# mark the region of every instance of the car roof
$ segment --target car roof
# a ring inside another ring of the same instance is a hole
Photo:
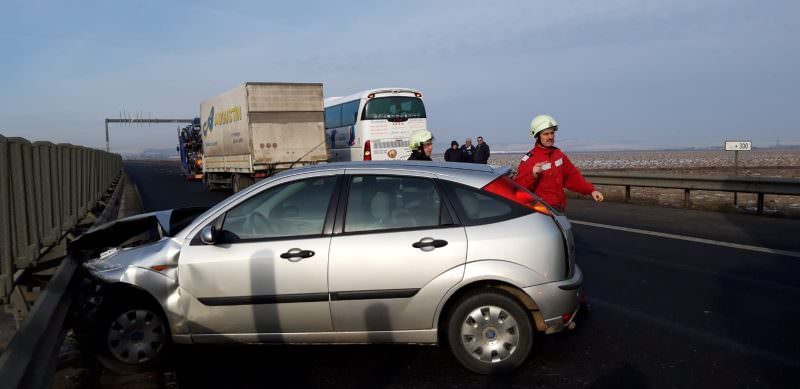
[[[444,171],[456,170],[494,173],[503,168],[499,166],[496,168],[491,165],[485,164],[461,163],[434,161],[365,161],[337,162],[325,163],[293,169],[292,171],[301,172],[310,172],[318,170],[341,169],[406,169],[413,166],[415,170],[424,170],[433,173]]]
[[[433,161],[356,161],[352,162],[343,162],[327,163],[287,170],[275,175],[274,177],[284,176],[336,169],[382,170],[390,169],[395,170],[406,170],[434,174],[439,177],[461,182],[468,185],[479,187],[484,185],[498,176],[509,173],[509,169],[504,166],[494,166],[486,164],[458,163]]]

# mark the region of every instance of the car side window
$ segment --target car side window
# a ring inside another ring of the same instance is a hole
[[[260,192],[229,210],[225,215],[221,231],[222,241],[231,242],[273,238],[321,235],[330,201],[336,182],[337,176],[325,176],[312,178],[280,185]]]
[[[462,224],[469,226],[491,223],[509,219],[521,216],[529,212],[514,204],[506,200],[472,187],[451,182],[442,182],[448,197],[452,202],[458,216]]]
[[[431,179],[416,177],[367,175],[351,177],[344,227],[344,232],[355,232],[413,228],[435,227],[441,224],[450,224],[449,214],[444,206],[434,183]]]

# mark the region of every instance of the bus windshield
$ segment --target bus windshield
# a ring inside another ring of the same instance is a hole
[[[368,101],[362,115],[362,120],[391,119],[426,118],[425,109],[422,100],[416,97],[394,96],[392,97],[384,97],[374,98]]]

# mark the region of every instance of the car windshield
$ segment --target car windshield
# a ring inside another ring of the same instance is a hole
[[[371,120],[401,118],[425,118],[426,116],[424,105],[421,99],[414,97],[396,96],[394,97],[386,97],[374,98],[368,101],[363,113],[362,120]]]

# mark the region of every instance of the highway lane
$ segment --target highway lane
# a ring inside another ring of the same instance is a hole
[[[514,387],[794,387],[800,376],[800,308],[796,302],[800,294],[800,259],[745,250],[582,225],[574,225],[579,262],[586,276],[586,289],[593,311],[581,319],[575,331],[539,339],[533,356],[521,370],[503,377],[482,377],[463,370],[444,348],[404,346],[354,346],[178,347],[170,367],[180,387],[261,387],[281,380],[307,387]],[[595,205],[587,202],[570,200],[570,216],[575,219],[796,251],[798,240],[790,238],[800,230],[800,221],[784,219],[613,204]],[[126,171],[139,188],[145,208],[150,210],[167,206],[210,205],[225,197],[225,193],[205,191],[200,185],[185,182],[168,163],[126,163]]]
[[[210,191],[200,182],[187,180],[183,175],[178,161],[157,161],[143,160],[141,161],[124,161],[124,169],[131,181],[138,187],[143,206],[146,212],[182,207],[211,206],[232,194],[227,191]]]

